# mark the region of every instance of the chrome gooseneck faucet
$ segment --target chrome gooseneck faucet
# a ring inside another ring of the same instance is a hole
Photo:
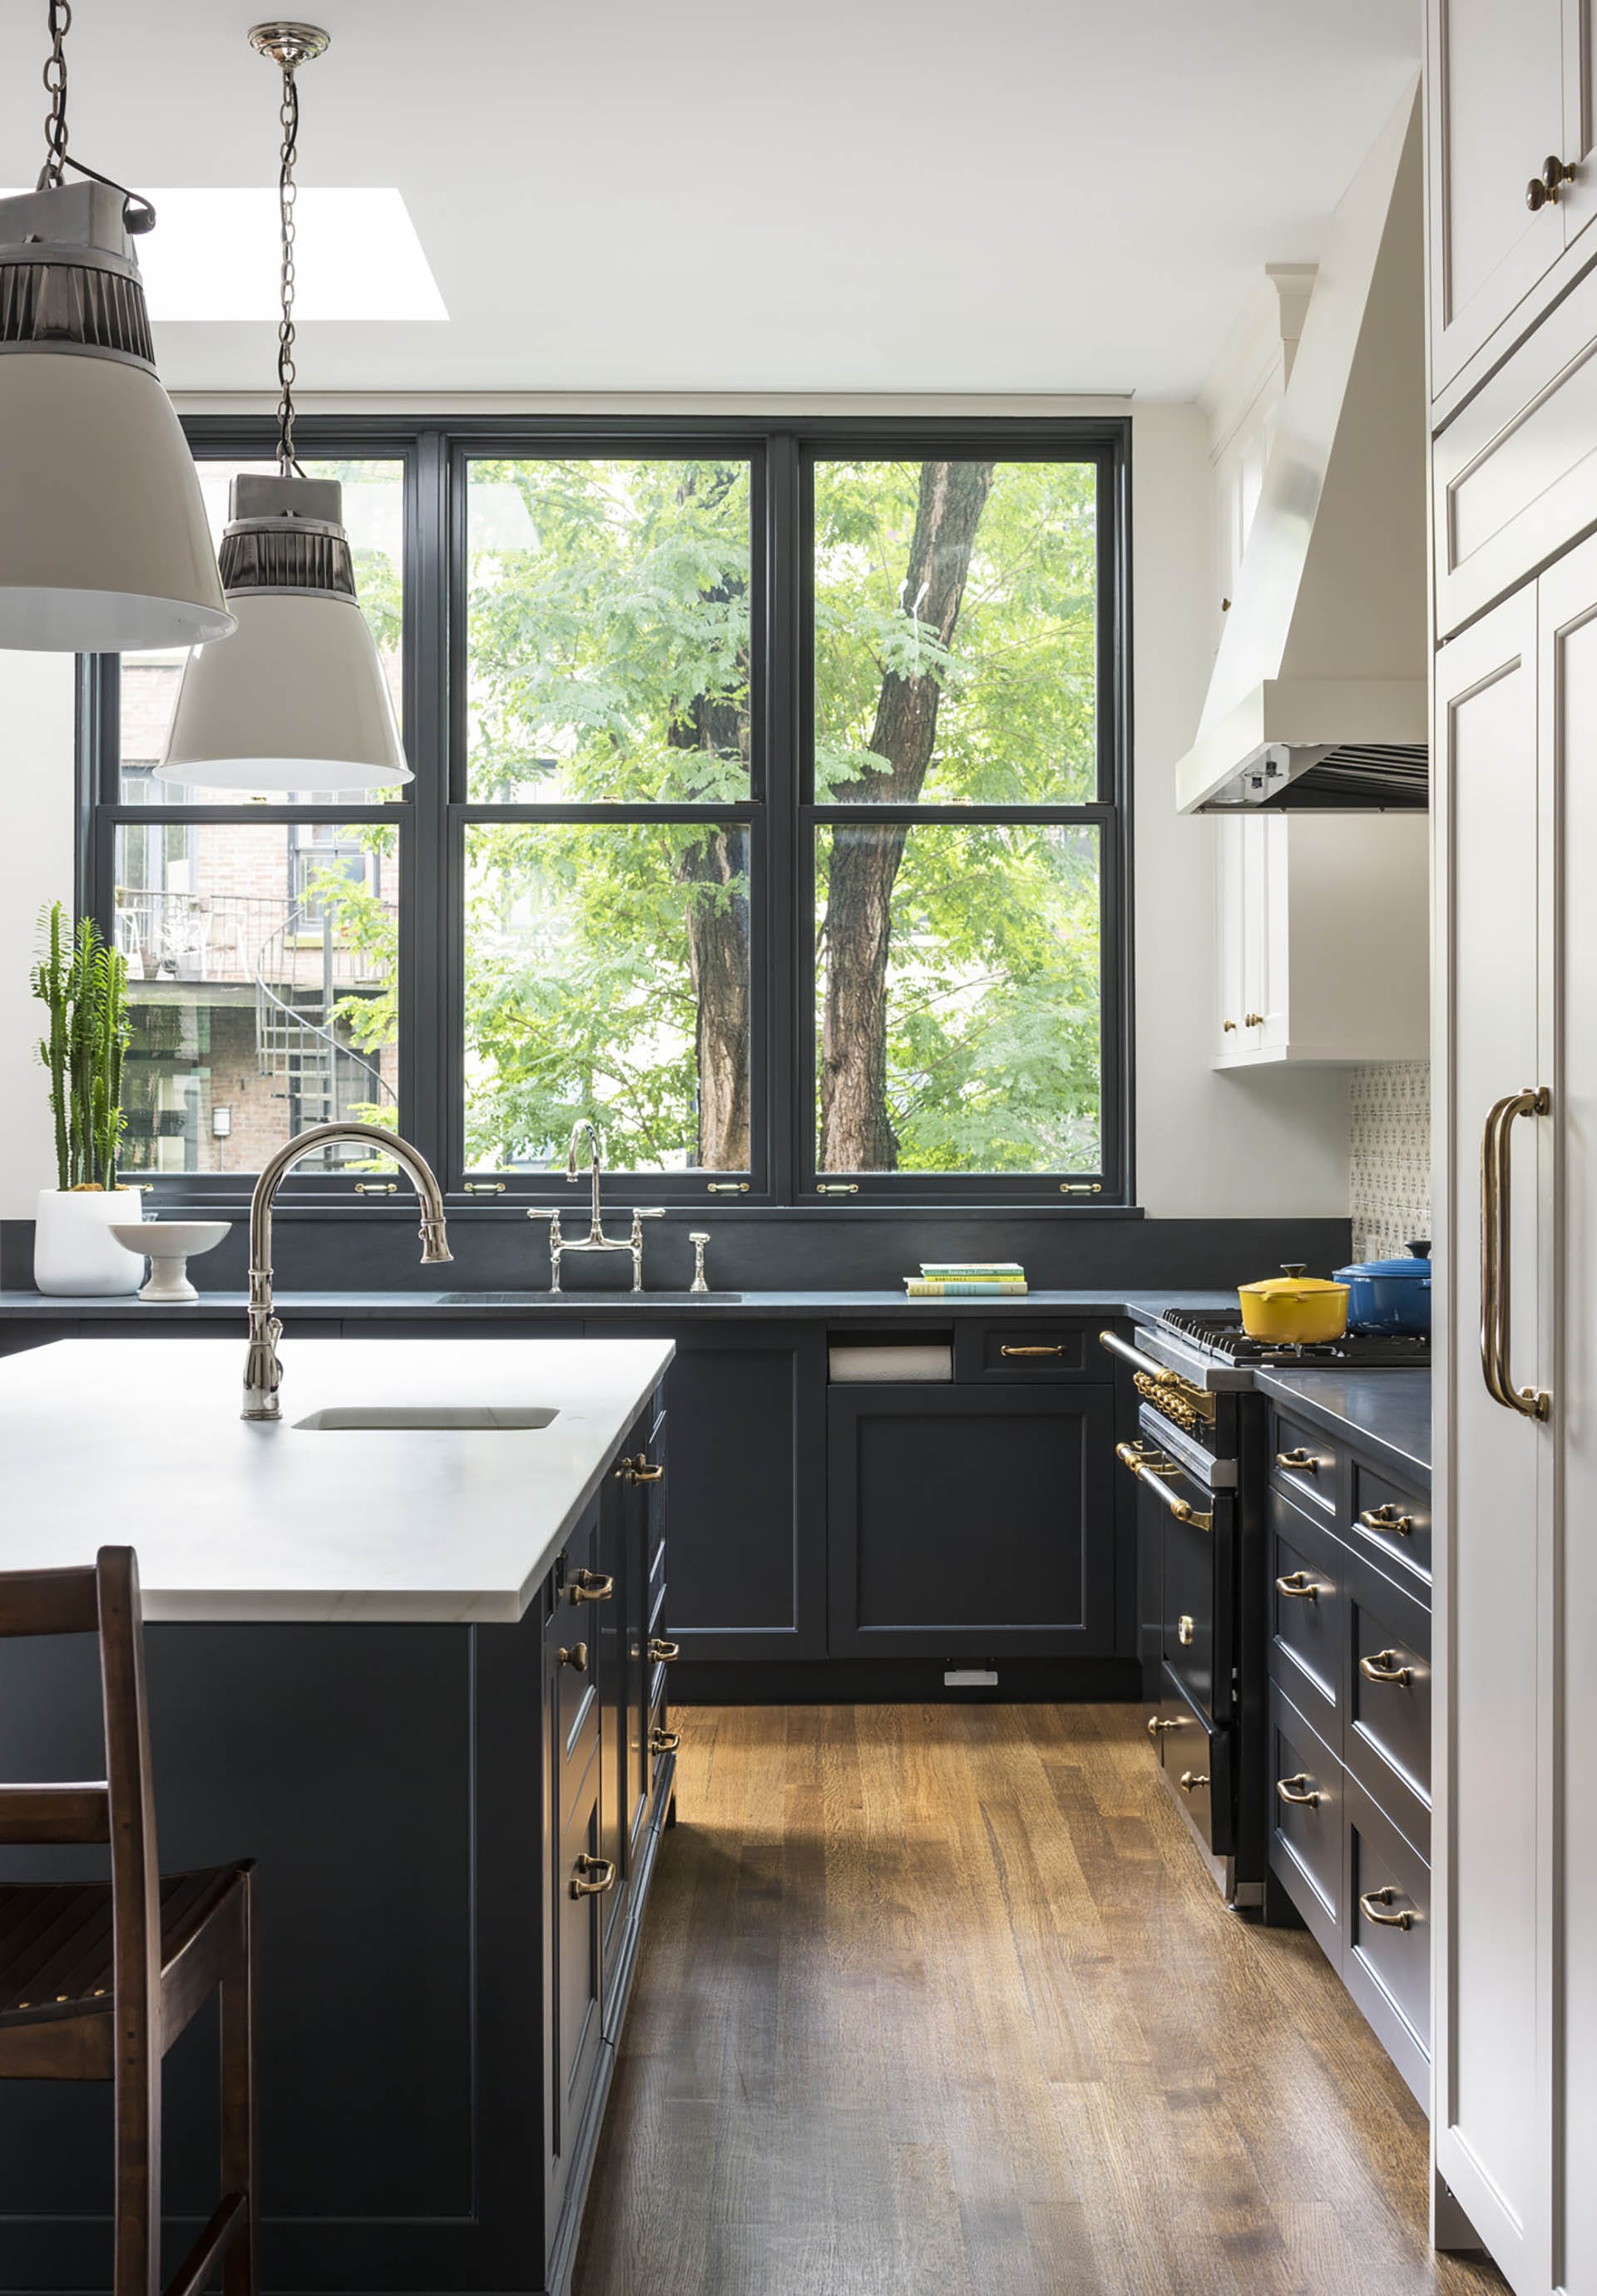
[[[277,1189],[289,1170],[307,1155],[333,1142],[366,1142],[395,1160],[409,1175],[421,1200],[423,1215],[420,1229],[423,1265],[450,1261],[442,1194],[433,1173],[419,1152],[399,1136],[377,1126],[354,1121],[339,1121],[316,1127],[294,1137],[264,1166],[252,1193],[250,1218],[249,1343],[244,1378],[242,1417],[254,1422],[279,1419],[278,1390],[282,1373],[276,1346],[283,1328],[274,1311],[271,1259],[272,1210]]]

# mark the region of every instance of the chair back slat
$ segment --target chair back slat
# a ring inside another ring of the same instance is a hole
[[[0,1785],[0,1846],[107,1843],[111,1838],[109,1792],[106,1784],[63,1784]]]
[[[95,1567],[85,1567],[0,1573],[0,1636],[28,1636],[96,1631],[99,1624],[98,1572]]]

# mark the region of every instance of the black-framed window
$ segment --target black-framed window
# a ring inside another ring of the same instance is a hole
[[[127,1164],[176,1197],[231,1197],[281,1139],[339,1113],[398,1125],[463,1201],[564,1201],[566,1136],[587,1115],[605,1134],[609,1195],[670,1205],[1129,1202],[1127,427],[1122,422],[467,421],[304,420],[306,466],[342,478],[363,603],[393,682],[416,781],[384,801],[226,795],[153,781],[181,664],[174,658],[103,658],[84,665],[84,895],[130,956],[134,1007]],[[189,426],[218,530],[232,472],[261,461],[267,426],[210,419]],[[339,1153],[296,1177],[297,1194],[347,1198],[371,1160]]]

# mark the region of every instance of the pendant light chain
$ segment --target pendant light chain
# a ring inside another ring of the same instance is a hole
[[[71,23],[70,0],[47,0],[46,15],[52,46],[43,70],[43,81],[51,101],[45,121],[46,159],[35,187],[39,190],[62,188],[67,157],[68,134],[67,113],[67,67],[64,42]]]
[[[280,388],[278,459],[280,473],[288,477],[300,470],[294,449],[292,388],[296,376],[293,309],[296,283],[295,258],[297,186],[294,178],[299,118],[297,86],[293,68],[284,63],[280,115],[283,135],[280,151],[279,197],[281,250],[280,283],[281,311],[277,369]]]

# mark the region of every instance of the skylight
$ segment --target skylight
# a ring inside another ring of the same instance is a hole
[[[152,189],[147,193],[158,211],[157,228],[136,243],[151,317],[157,322],[226,322],[274,320],[278,316],[278,210],[276,187]],[[296,318],[300,321],[447,321],[447,311],[402,195],[397,188],[302,187],[297,197]]]

